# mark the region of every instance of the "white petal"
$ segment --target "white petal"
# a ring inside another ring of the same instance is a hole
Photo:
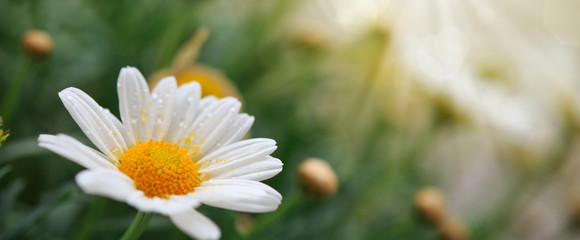
[[[190,134],[186,131],[190,131],[191,125],[194,122],[200,102],[201,90],[199,83],[195,82],[190,82],[180,86],[176,91],[175,107],[173,110],[173,116],[170,129],[166,137],[166,141],[173,143],[177,143],[180,139]]]
[[[157,141],[164,139],[169,129],[173,114],[175,97],[175,93],[177,88],[177,84],[175,78],[171,76],[162,79],[155,87],[151,95],[152,106],[149,109],[149,116],[147,122],[147,134],[150,130],[150,139]]]
[[[208,218],[202,214],[193,209],[183,212],[170,215],[170,218],[177,227],[189,236],[193,238],[200,239],[219,239],[221,235],[220,230],[216,224]]]
[[[111,163],[107,157],[93,149],[83,144],[77,140],[69,136],[61,134],[57,135],[53,135],[41,134],[38,139],[40,146],[56,153],[88,169],[108,169],[115,170],[116,168],[113,163]]]
[[[253,163],[265,160],[276,148],[275,141],[271,139],[259,138],[255,138],[237,142],[220,148],[204,157],[196,163],[200,173],[206,173],[213,172],[217,174],[226,171],[234,170]]]
[[[187,196],[170,196],[169,199],[165,199],[157,197],[150,198],[144,195],[143,191],[138,191],[137,193],[133,194],[127,199],[127,203],[132,206],[144,212],[154,212],[159,213],[165,215],[169,215],[185,211],[199,206],[200,202],[191,197]]]
[[[241,107],[241,103],[236,99],[231,97],[216,100],[212,105],[205,108],[200,112],[198,117],[194,121],[190,132],[195,132],[196,136],[195,140],[191,143],[198,144],[202,144],[197,156],[201,156],[214,146],[214,145],[223,143],[218,143],[222,136],[231,125],[235,119]],[[187,147],[182,144],[182,146]]]
[[[281,202],[281,195],[275,190],[269,186],[260,182],[242,179],[212,179],[202,183],[200,186],[195,189],[195,192],[188,195],[207,205],[233,210],[256,213],[273,211],[278,207]]]
[[[212,95],[213,96],[207,96],[202,98],[199,103],[199,108],[198,112],[202,112],[205,109],[211,106],[219,100],[218,98]]]
[[[86,170],[82,171],[76,175],[76,182],[85,193],[108,197],[118,201],[125,201],[132,195],[138,192],[135,188],[132,180],[118,170],[104,170],[101,169],[97,170]]]
[[[126,67],[121,70],[118,79],[118,84],[117,86],[118,92],[120,113],[122,121],[129,136],[133,138],[133,143],[138,143],[150,138],[146,131],[147,121],[149,117],[149,103],[152,104],[148,86],[142,74],[136,68],[130,67]]]
[[[112,122],[117,129],[120,134],[121,132],[121,136],[125,141],[127,147],[134,146],[135,144],[132,137],[129,137],[129,136],[122,122],[116,117],[111,113],[109,109],[103,108],[103,112],[108,119]]]
[[[76,88],[68,88],[58,93],[65,106],[75,121],[87,136],[101,151],[111,158],[117,160],[120,156],[127,148],[123,135],[115,125],[105,113],[102,107],[101,107],[91,98],[87,94]]]
[[[217,168],[213,171],[209,171],[209,175],[212,176],[212,179],[245,179],[257,181],[262,181],[270,178],[282,171],[283,164],[279,159],[268,156],[264,160],[241,166],[233,169],[226,167]]]
[[[221,147],[241,140],[248,132],[252,125],[254,121],[254,117],[248,115],[244,113],[236,116],[234,121],[227,126],[224,126],[228,129],[220,136],[216,136],[220,139],[217,140],[218,144],[216,144],[212,147],[205,151],[209,153]]]

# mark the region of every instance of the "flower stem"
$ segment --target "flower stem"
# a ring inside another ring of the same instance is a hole
[[[138,239],[138,237],[142,234],[153,215],[153,213],[147,213],[139,211],[136,216],[133,222],[129,228],[122,237],[121,240],[133,240]]]
[[[28,73],[32,64],[29,59],[25,59],[19,68],[12,82],[10,87],[2,100],[0,107],[0,113],[2,116],[4,121],[4,125],[9,126],[11,121],[12,114],[18,102],[20,94],[25,83],[27,79]]]

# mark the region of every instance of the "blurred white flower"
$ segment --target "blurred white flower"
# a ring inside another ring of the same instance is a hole
[[[480,1],[436,0],[427,2],[408,0],[374,0],[356,1],[334,0],[308,1],[289,18],[293,29],[315,29],[306,32],[320,35],[329,47],[341,47],[373,28],[378,28],[388,31],[388,49],[385,55],[390,61],[384,61],[383,65],[397,63],[399,68],[411,74],[413,79],[425,87],[430,93],[448,96],[460,109],[477,121],[476,126],[492,128],[515,143],[522,142],[544,147],[556,137],[558,125],[557,99],[563,89],[578,89],[574,84],[574,77],[578,75],[577,61],[569,49],[557,43],[552,35],[564,35],[570,41],[580,35],[580,29],[574,27],[577,21],[567,21],[574,18],[573,2],[564,0],[553,1],[533,0]]]
[[[201,89],[197,82],[187,83],[178,88],[174,77],[163,78],[151,92],[142,74],[136,68],[122,68],[118,81],[118,92],[122,122],[79,89],[69,87],[58,94],[75,121],[100,152],[93,149],[66,135],[39,135],[39,145],[75,162],[87,168],[76,176],[77,183],[87,193],[109,197],[118,201],[124,201],[143,212],[152,212],[168,215],[177,227],[192,237],[206,239],[220,238],[220,230],[213,222],[195,210],[202,203],[217,207],[248,212],[266,212],[275,210],[281,202],[281,195],[274,189],[260,182],[277,174],[282,170],[282,161],[269,156],[276,148],[275,141],[268,139],[242,139],[247,133],[254,121],[253,117],[239,112],[241,104],[237,99],[229,97],[218,99],[212,96],[201,98]]]

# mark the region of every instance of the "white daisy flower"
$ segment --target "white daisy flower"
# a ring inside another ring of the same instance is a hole
[[[260,182],[277,174],[282,170],[282,161],[269,155],[277,148],[273,139],[257,138],[243,140],[255,118],[240,112],[241,104],[237,99],[229,97],[219,99],[212,96],[201,98],[200,84],[194,82],[185,84],[178,88],[174,77],[163,78],[151,92],[143,76],[136,68],[126,67],[121,70],[117,85],[120,104],[121,122],[106,109],[101,107],[83,91],[71,87],[60,92],[59,96],[75,121],[99,151],[95,150],[64,134],[39,136],[39,145],[75,162],[88,169],[76,175],[76,182],[86,193],[109,197],[118,201],[123,201],[143,212],[158,213],[169,216],[176,226],[191,237],[203,239],[215,239],[221,236],[220,230],[212,221],[195,210],[201,203],[216,207],[254,213],[273,211],[279,206],[282,197],[276,190]]]

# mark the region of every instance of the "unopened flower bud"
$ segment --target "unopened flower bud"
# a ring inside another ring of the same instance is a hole
[[[302,163],[299,168],[299,174],[303,189],[307,192],[311,193],[321,198],[332,196],[336,193],[338,186],[338,179],[332,167],[328,163],[321,159],[315,158],[309,158]]]
[[[24,49],[28,55],[34,58],[39,59],[43,58],[52,53],[54,46],[52,38],[46,32],[39,30],[31,30],[26,32],[22,39],[22,43]]]
[[[444,220],[447,214],[446,210],[446,206],[445,199],[442,193],[437,189],[433,187],[425,187],[417,192],[415,196],[415,207],[423,217],[427,220],[433,223],[438,223]]]
[[[455,217],[447,217],[438,227],[443,239],[448,240],[463,240],[468,239],[468,232],[466,227],[463,222],[459,219]]]

